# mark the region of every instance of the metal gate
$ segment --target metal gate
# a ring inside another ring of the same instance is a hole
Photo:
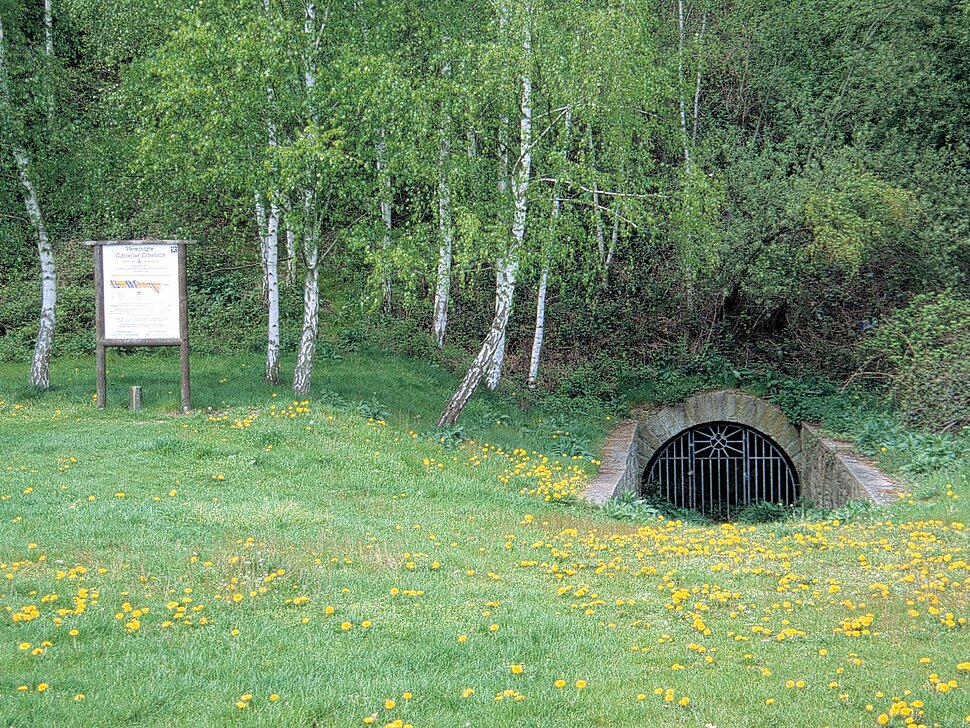
[[[714,422],[693,427],[680,433],[668,441],[655,453],[644,474],[644,487],[677,506],[697,510],[716,518],[730,518],[747,505],[760,501],[790,504],[798,497],[798,477],[790,459],[777,444],[764,434],[743,425],[725,422]]]

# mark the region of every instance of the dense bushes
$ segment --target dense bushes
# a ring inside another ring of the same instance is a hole
[[[970,423],[970,300],[953,294],[945,293],[920,295],[881,324],[863,341],[862,349],[869,356],[866,369],[889,380],[891,392],[908,424],[938,429],[953,429]]]

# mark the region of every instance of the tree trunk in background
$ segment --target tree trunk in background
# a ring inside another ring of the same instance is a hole
[[[51,81],[53,74],[52,66],[54,55],[53,21],[52,0],[44,0],[44,40],[45,38],[44,50],[47,61],[46,77],[47,79],[45,92],[46,96],[48,131],[50,133],[54,118],[55,102],[53,85]]]
[[[527,384],[530,389],[535,389],[537,385],[540,358],[544,335],[544,323],[549,267],[549,263],[546,259],[542,269],[537,297],[535,329],[530,361],[530,365]]]
[[[30,175],[30,158],[24,150],[15,147],[13,154],[25,192],[25,207],[35,234],[41,272],[41,307],[40,324],[34,350],[30,375],[30,383],[37,388],[48,389],[53,336],[56,322],[56,310],[57,288],[55,263],[52,245],[44,221],[36,190]]]
[[[382,297],[381,308],[386,313],[390,313],[392,301],[392,290],[391,267],[388,258],[391,246],[392,214],[392,182],[388,168],[385,132],[383,127],[380,132],[380,139],[377,143],[376,150],[378,181],[380,200],[380,211],[383,227],[380,254],[380,267],[382,275]]]
[[[535,327],[527,385],[531,389],[537,388],[539,365],[544,336],[544,325],[549,269],[549,254],[544,258],[537,298]],[[562,152],[563,159],[568,161],[569,140],[572,123],[572,108],[567,106],[564,123],[564,142]],[[561,201],[558,181],[554,187],[551,216],[553,223],[553,234],[557,233],[556,224],[561,212]]]
[[[305,229],[303,237],[303,256],[305,268],[304,287],[304,301],[303,322],[293,382],[293,389],[295,393],[303,395],[309,392],[310,388],[319,320],[319,286],[318,233],[315,225],[309,222],[313,209],[313,192],[308,188],[305,192]]]
[[[610,269],[615,253],[619,235],[620,223],[620,217],[617,213],[614,218],[609,247],[603,265],[603,272],[602,287],[604,291],[609,290],[609,277]],[[620,203],[615,203],[618,208]],[[619,209],[615,211],[619,213]]]
[[[438,421],[439,426],[454,424],[482,379],[490,362],[494,361],[495,353],[505,336],[512,306],[521,250],[525,237],[528,207],[528,191],[531,169],[532,135],[531,30],[527,21],[524,31],[524,71],[522,77],[520,132],[520,154],[514,174],[513,193],[515,206],[512,227],[512,243],[502,261],[507,284],[497,289],[495,316],[481,348],[461,383],[450,399]]]
[[[31,174],[29,153],[20,144],[17,139],[10,139],[10,145],[20,181],[23,187],[25,208],[35,235],[41,272],[41,306],[39,327],[33,355],[30,376],[30,384],[41,389],[48,389],[50,385],[50,363],[56,319],[57,282],[55,261],[52,246],[44,220],[36,188]],[[10,116],[11,106],[6,55],[4,26],[0,16],[0,118]],[[47,49],[53,53],[52,39]],[[0,134],[4,131],[0,126]]]
[[[286,244],[286,253],[287,259],[286,274],[285,278],[287,285],[293,285],[296,280],[296,255],[295,232],[289,219],[284,216],[286,230],[285,234]]]
[[[603,266],[606,256],[606,250],[604,229],[601,210],[600,196],[597,183],[595,179],[596,169],[596,151],[594,134],[591,124],[588,128],[588,141],[590,152],[590,162],[593,172],[592,192],[593,210],[595,218],[596,238],[599,264]]]
[[[684,74],[685,28],[685,21],[683,0],[678,0],[677,6],[678,10],[678,74],[679,96],[679,105],[683,152],[686,170],[690,174],[690,154],[688,141],[686,99],[686,92]]]
[[[519,262],[510,260],[506,255],[496,260],[496,316],[503,296],[511,298],[514,292],[515,280]],[[499,341],[493,353],[487,368],[486,386],[493,391],[499,386],[507,345],[506,329],[504,326]]]
[[[503,112],[499,118],[498,141],[498,150],[499,166],[497,182],[497,189],[502,200],[508,191],[509,169],[508,153],[510,120],[508,115]],[[486,385],[491,390],[495,390],[500,382],[506,347],[506,327],[503,325],[498,342],[486,366]],[[497,317],[501,299],[506,294],[510,279],[508,267],[508,256],[499,256],[495,262],[496,280],[496,292],[495,296]],[[508,7],[503,2],[500,8],[499,30],[502,35],[506,32]],[[510,278],[514,281],[515,271]]]
[[[294,392],[301,395],[307,394],[310,389],[319,319],[319,228],[316,204],[316,191],[307,185],[304,189],[302,237],[303,255],[305,268],[304,285],[304,308],[301,335],[294,372],[293,385]],[[317,33],[315,3],[311,1],[305,4],[304,31],[307,43],[304,72],[305,89],[308,101],[310,122],[316,127],[318,121],[312,98],[316,83],[317,68],[315,58]],[[314,176],[309,168],[307,172],[308,185],[312,183]]]
[[[267,334],[267,355],[265,373],[265,382],[275,385],[279,383],[280,329],[279,306],[278,249],[280,212],[279,207],[275,202],[271,202],[267,219],[267,232],[265,244],[265,284],[267,296],[268,329]]]
[[[453,233],[449,179],[450,153],[450,144],[445,114],[442,113],[439,148],[438,213],[440,238],[436,290],[434,301],[433,332],[436,345],[439,349],[444,346],[447,324],[448,307],[451,279]],[[442,73],[447,76],[449,67],[446,62]]]

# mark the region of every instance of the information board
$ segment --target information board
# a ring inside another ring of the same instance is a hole
[[[182,411],[188,412],[191,408],[188,315],[188,294],[186,276],[186,245],[196,242],[191,240],[156,240],[105,240],[84,242],[94,250],[95,315],[96,335],[96,400],[98,408],[106,406],[107,390],[106,348],[110,347],[179,346]]]
[[[179,245],[163,244],[107,245],[103,247],[102,265],[104,329],[104,340],[137,340],[142,342],[163,341],[173,342],[181,339],[179,295]]]

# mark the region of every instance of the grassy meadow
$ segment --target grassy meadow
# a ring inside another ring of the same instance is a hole
[[[466,441],[435,438],[432,422],[454,380],[440,368],[399,359],[352,356],[318,363],[313,397],[295,402],[286,388],[263,385],[258,356],[193,360],[194,413],[177,416],[177,366],[171,358],[110,355],[108,410],[95,409],[92,361],[57,361],[52,379],[57,389],[40,397],[21,389],[23,367],[0,365],[0,724],[7,726],[716,726],[723,728],[907,725],[953,727],[970,723],[970,464],[963,462],[906,484],[911,493],[894,506],[845,519],[792,519],[761,525],[620,521],[574,500],[597,463],[592,457],[551,455],[565,436],[595,451],[611,423],[601,414],[565,423],[539,409],[521,411],[497,396],[479,396],[463,417]],[[142,384],[146,409],[134,415],[124,407],[127,385]]]

